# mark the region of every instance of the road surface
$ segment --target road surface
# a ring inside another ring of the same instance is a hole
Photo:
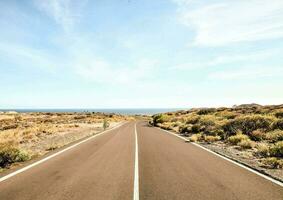
[[[150,200],[205,200],[209,199],[216,200],[232,199],[255,200],[283,200],[283,187],[282,187],[251,172],[180,139],[161,130],[148,126],[146,122],[138,121],[135,133],[135,122],[130,122],[118,128],[102,134],[79,145],[25,171],[0,182],[0,200],[103,200],[114,199],[121,200],[134,199],[135,192],[135,199]],[[135,136],[137,133],[137,141]]]

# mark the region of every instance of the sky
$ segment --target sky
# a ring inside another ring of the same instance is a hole
[[[0,0],[0,108],[171,108],[229,106],[246,103],[273,104],[283,104],[283,0],[277,0],[112,0],[7,0]]]

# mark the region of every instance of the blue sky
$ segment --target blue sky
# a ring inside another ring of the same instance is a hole
[[[130,108],[175,107],[226,106],[244,103],[277,104],[283,103],[283,0],[277,0],[153,0],[44,0],[25,1],[1,0],[0,8],[0,108]]]

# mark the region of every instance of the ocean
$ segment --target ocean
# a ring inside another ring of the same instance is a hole
[[[94,112],[113,113],[127,115],[151,115],[161,113],[176,111],[181,110],[186,110],[189,108],[126,108],[124,109],[121,108],[117,109],[0,109],[0,111],[4,112],[9,111],[13,111],[21,113],[30,112],[80,112]]]

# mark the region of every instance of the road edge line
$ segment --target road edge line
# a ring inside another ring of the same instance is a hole
[[[134,180],[134,191],[133,200],[139,200],[139,170],[138,165],[139,167],[138,160],[139,162],[138,155],[138,142],[137,133],[136,122],[135,125],[135,159]]]
[[[67,151],[80,145],[81,144],[86,142],[90,140],[95,138],[96,137],[113,130],[118,128],[127,123],[129,122],[124,122],[107,130],[94,135],[87,138],[66,148],[62,149],[62,150],[55,153],[31,164],[24,167],[15,171],[0,178],[0,183],[16,175],[28,170],[29,169],[47,161],[50,159],[55,157]]]
[[[200,148],[217,156],[238,166],[243,168],[255,174],[280,186],[283,187],[283,183],[280,181],[266,175],[258,171],[236,161],[231,159],[231,158],[224,156],[209,149],[189,140],[181,136],[166,130],[164,130],[160,128],[154,127],[160,130],[175,136],[185,141],[189,142],[194,145]]]

